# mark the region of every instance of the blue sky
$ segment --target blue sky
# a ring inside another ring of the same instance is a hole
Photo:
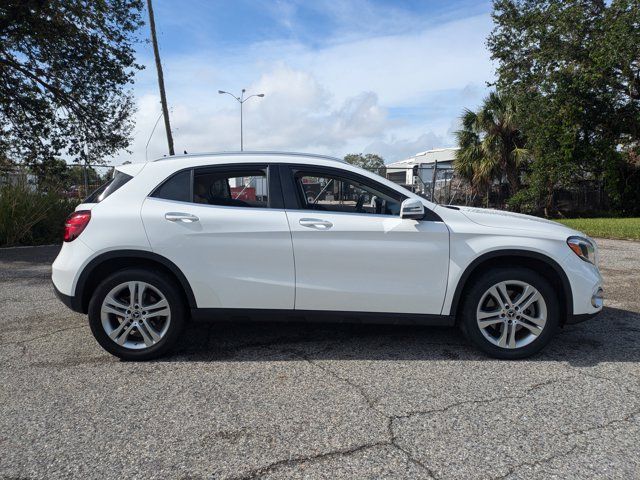
[[[484,41],[491,28],[490,3],[464,0],[447,2],[425,1],[320,0],[242,1],[182,1],[154,0],[154,7],[177,151],[237,150],[239,145],[239,109],[230,97],[216,94],[218,89],[238,92],[245,87],[249,93],[265,93],[264,99],[253,99],[245,104],[245,149],[301,150],[342,156],[347,153],[367,152],[380,153],[389,162],[429,148],[452,145],[458,117],[464,107],[475,108],[488,90],[484,82],[492,80],[493,70]],[[138,74],[134,90],[138,105],[133,155],[139,161],[167,153],[163,129],[157,128],[147,149],[146,144],[160,110],[151,45],[140,43],[137,60],[148,68]],[[124,153],[115,159],[115,163],[132,158]],[[147,26],[140,34],[148,36]]]

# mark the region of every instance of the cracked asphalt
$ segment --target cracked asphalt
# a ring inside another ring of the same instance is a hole
[[[521,362],[490,360],[467,345],[456,330],[398,326],[257,323],[251,324],[193,323],[186,332],[175,356],[148,363],[123,363],[102,350],[92,338],[84,316],[72,313],[56,300],[49,282],[50,266],[58,247],[0,249],[0,479],[100,478],[209,479],[289,478],[300,479],[459,479],[640,478],[640,242],[599,240],[607,306],[601,316],[580,325],[566,327],[542,354]]]

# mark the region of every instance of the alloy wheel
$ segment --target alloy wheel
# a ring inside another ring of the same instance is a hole
[[[539,337],[545,327],[547,319],[547,306],[543,296],[536,288],[525,282],[517,280],[506,280],[498,283],[489,288],[482,296],[478,305],[476,313],[477,324],[484,337],[494,345],[507,349],[514,349],[523,347],[530,344]]]
[[[152,285],[139,281],[129,281],[116,286],[105,296],[101,308],[101,320],[103,328],[110,339],[120,346],[130,349],[142,349],[151,347],[159,342],[167,333],[171,320],[171,311],[168,301],[160,290]]]

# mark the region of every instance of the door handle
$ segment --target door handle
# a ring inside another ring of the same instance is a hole
[[[319,219],[309,218],[303,218],[299,220],[299,224],[305,227],[320,230],[326,230],[331,229],[333,225],[331,222]]]
[[[176,222],[180,221],[186,223],[191,223],[199,221],[199,218],[195,215],[187,213],[177,212],[169,212],[165,214],[165,218],[167,221]]]

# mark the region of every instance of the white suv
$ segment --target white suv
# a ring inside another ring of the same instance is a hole
[[[152,162],[118,167],[112,179],[86,199],[67,220],[63,247],[53,265],[52,278],[58,297],[76,312],[88,313],[91,330],[102,347],[121,358],[144,360],[162,355],[174,345],[187,319],[198,317],[238,320],[254,317],[301,320],[320,316],[325,319],[419,323],[426,325],[459,325],[469,340],[491,356],[510,359],[530,356],[547,344],[559,326],[588,318],[602,310],[602,280],[597,265],[597,250],[594,241],[553,221],[506,212],[464,207],[436,205],[379,176],[336,159],[314,155],[268,152],[246,152],[176,156]]]

